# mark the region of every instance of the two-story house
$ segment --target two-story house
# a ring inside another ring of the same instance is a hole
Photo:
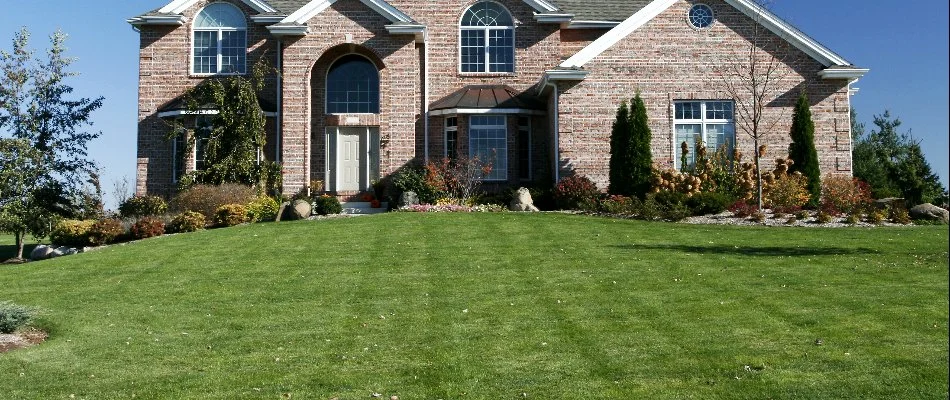
[[[610,130],[619,104],[639,91],[646,104],[652,131],[653,162],[659,166],[679,167],[682,143],[736,147],[751,155],[752,139],[743,133],[740,109],[752,100],[740,92],[726,90],[724,71],[741,63],[774,65],[777,90],[766,98],[765,117],[774,121],[763,140],[777,157],[787,149],[792,104],[802,90],[808,93],[816,127],[816,144],[823,174],[851,174],[850,107],[851,83],[867,73],[750,0],[431,0],[175,0],[129,21],[141,35],[140,64],[137,193],[172,195],[179,175],[204,166],[200,143],[187,155],[180,140],[168,140],[166,119],[180,118],[201,136],[202,115],[191,115],[180,100],[183,93],[203,80],[223,75],[246,73],[257,60],[264,58],[279,69],[260,99],[267,116],[267,143],[261,155],[282,164],[285,193],[294,193],[314,180],[324,181],[326,190],[340,194],[356,193],[414,160],[463,156],[477,157],[493,166],[483,180],[504,185],[550,184],[569,174],[582,174],[607,188]]]

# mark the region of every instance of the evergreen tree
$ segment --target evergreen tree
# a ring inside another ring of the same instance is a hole
[[[789,172],[799,171],[807,180],[807,187],[811,197],[810,203],[816,206],[821,195],[820,168],[814,141],[814,123],[811,116],[810,108],[806,94],[802,91],[793,112],[793,119],[790,134],[792,142],[789,146],[789,156],[793,162]]]
[[[626,101],[623,101],[618,109],[612,129],[610,145],[609,176],[610,181],[608,191],[611,194],[628,196],[633,192],[630,184],[629,155],[630,148],[629,144],[631,131],[630,126],[630,115],[628,106]]]
[[[652,137],[645,105],[638,91],[632,102],[630,113],[630,123],[631,129],[630,150],[628,159],[630,164],[629,171],[631,182],[631,194],[643,198],[650,191],[652,168],[651,137]]]

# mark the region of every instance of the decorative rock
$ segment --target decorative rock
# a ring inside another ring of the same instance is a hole
[[[289,216],[286,214],[290,205],[290,202],[284,202],[280,205],[276,218],[276,222],[278,222],[282,220],[289,219]]]
[[[293,203],[292,213],[295,219],[308,219],[311,215],[312,209],[312,205],[308,201],[302,200],[295,200]]]
[[[53,248],[51,252],[50,253],[48,258],[54,258],[59,257],[64,255],[63,250],[60,250],[64,248],[65,247],[56,247],[58,248]]]
[[[533,200],[528,189],[523,187],[518,189],[516,196],[512,200],[509,206],[509,211],[525,211],[536,212],[540,210],[533,205]]]
[[[37,245],[33,250],[30,255],[30,259],[35,261],[44,260],[52,257],[52,254],[55,248],[45,245]]]
[[[930,203],[925,203],[913,207],[908,211],[912,219],[921,219],[939,221],[945,224],[947,224],[950,217],[950,211],[936,206]]]
[[[64,246],[59,247],[55,250],[62,252],[62,255],[66,256],[70,255],[74,255],[80,253],[78,252],[80,251],[75,248]]]
[[[401,194],[398,201],[398,205],[400,208],[403,207],[415,205],[418,205],[419,203],[418,195],[412,191],[406,191]]]

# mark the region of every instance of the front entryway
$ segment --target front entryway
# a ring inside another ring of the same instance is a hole
[[[329,191],[340,192],[357,192],[369,189],[373,181],[379,179],[379,129],[375,127],[328,127],[326,132],[327,154],[326,176],[328,181],[326,186]]]

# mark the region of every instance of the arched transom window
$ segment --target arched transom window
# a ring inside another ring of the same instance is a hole
[[[460,26],[461,72],[514,72],[514,22],[510,13],[500,4],[486,1],[478,3],[469,8],[463,15]]]
[[[327,76],[327,113],[333,114],[344,113],[379,113],[380,84],[378,71],[375,65],[366,58],[356,55],[347,55],[337,60],[330,69]]]
[[[242,74],[246,72],[247,37],[246,33],[247,27],[245,15],[236,7],[227,3],[213,3],[204,8],[195,18],[194,22],[193,51],[193,74]]]

